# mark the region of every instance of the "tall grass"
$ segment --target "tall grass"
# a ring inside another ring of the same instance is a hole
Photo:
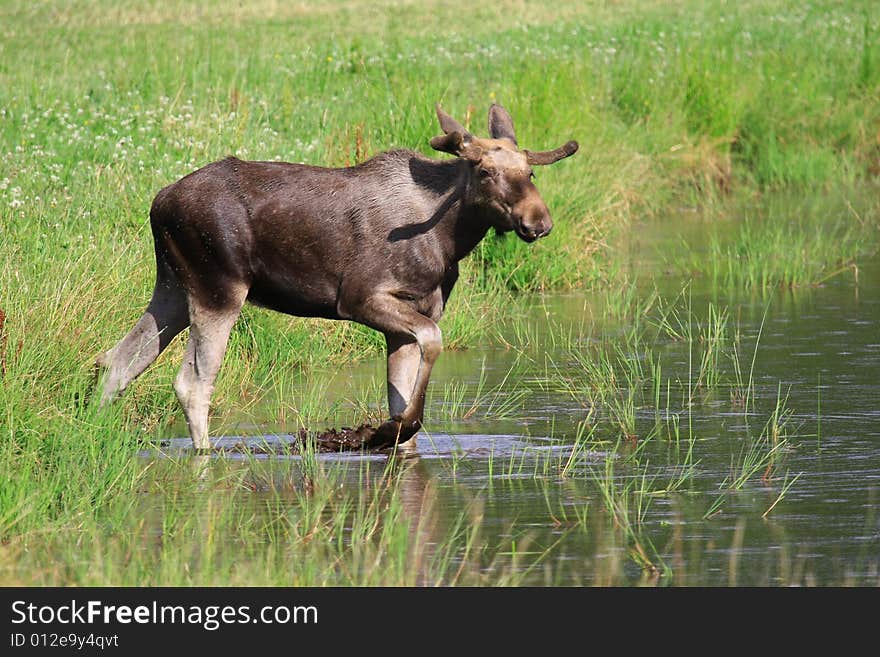
[[[839,190],[804,196],[790,191],[769,195],[758,205],[750,201],[723,208],[733,218],[708,224],[699,240],[687,240],[661,254],[661,258],[671,270],[688,277],[703,277],[719,292],[747,289],[768,292],[772,290],[824,285],[837,277],[857,286],[859,281],[859,264],[877,253],[880,248],[876,223],[877,207],[877,192],[870,186],[860,190]]]

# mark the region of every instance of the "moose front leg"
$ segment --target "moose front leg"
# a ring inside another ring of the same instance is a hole
[[[370,446],[383,446],[404,443],[414,436],[422,426],[426,392],[433,366],[442,349],[440,329],[432,320],[419,315],[422,321],[414,336],[386,335],[388,346],[388,400],[391,419],[380,425],[370,441]]]
[[[391,335],[386,335],[387,353],[387,380],[388,406],[391,417],[402,416],[410,402],[414,391],[422,357],[422,349],[414,338]]]
[[[424,382],[424,387],[417,389],[418,376],[422,365],[422,349],[415,338],[387,334],[386,341],[388,354],[387,373],[388,406],[391,419],[383,423],[371,438],[370,444],[377,446],[391,445],[409,440],[420,429],[424,410],[425,389],[427,385],[427,378]],[[408,422],[403,418],[410,418]]]
[[[388,350],[388,400],[391,419],[380,425],[368,444],[374,447],[404,443],[417,433],[422,424],[426,391],[432,368],[442,349],[442,341],[440,329],[434,321],[418,312],[405,302],[390,295],[376,295],[361,307],[357,320],[385,333]]]

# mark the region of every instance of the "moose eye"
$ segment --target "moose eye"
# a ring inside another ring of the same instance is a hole
[[[482,178],[486,178],[490,176],[491,174],[489,170],[481,167],[478,171],[478,175]]]

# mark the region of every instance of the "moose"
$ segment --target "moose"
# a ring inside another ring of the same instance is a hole
[[[159,191],[150,208],[150,221],[156,259],[156,282],[150,303],[132,331],[95,361],[103,380],[101,406],[112,401],[159,356],[177,334],[190,327],[184,360],[173,386],[182,408],[195,449],[209,450],[208,415],[213,388],[233,325],[246,301],[291,315],[355,321],[383,333],[387,344],[387,391],[390,419],[370,429],[365,446],[386,447],[409,440],[422,427],[426,387],[442,346],[439,321],[459,274],[459,263],[493,228],[500,233],[511,231],[528,243],[550,234],[551,216],[533,181],[532,166],[550,164],[574,154],[579,145],[573,140],[552,151],[531,151],[519,148],[511,116],[500,104],[491,105],[488,116],[489,139],[476,137],[436,105],[442,135],[430,139],[432,149],[453,155],[454,159],[436,160],[407,149],[385,151],[353,167],[329,168],[280,162],[244,161],[231,157],[207,165]]]

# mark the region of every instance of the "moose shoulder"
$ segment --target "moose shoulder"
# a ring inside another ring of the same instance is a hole
[[[552,227],[549,211],[532,181],[532,166],[549,164],[577,152],[573,140],[553,151],[534,152],[519,149],[510,115],[498,104],[489,108],[489,138],[477,138],[437,107],[442,135],[431,140],[432,148],[457,156],[442,162],[405,150],[387,151],[358,166],[338,169],[274,162],[247,162],[231,158],[207,165],[159,192],[149,212],[158,272],[152,299],[138,323],[115,347],[99,356],[97,363],[105,372],[101,401],[108,404],[153,362],[179,331],[191,327],[183,364],[174,383],[195,448],[209,448],[208,413],[213,386],[232,327],[246,301],[289,314],[356,321],[383,333],[386,339],[389,418],[368,439],[371,447],[409,440],[421,427],[427,383],[442,346],[438,322],[458,275],[458,264],[491,229],[514,232],[528,243],[548,234]]]

